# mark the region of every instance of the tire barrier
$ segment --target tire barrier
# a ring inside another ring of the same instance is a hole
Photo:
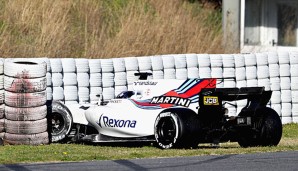
[[[191,68],[187,68],[187,75],[188,73],[187,77],[190,78],[199,78],[199,69],[197,67],[193,67]]]
[[[10,92],[20,92],[25,93],[40,92],[45,90],[47,86],[47,79],[46,77],[34,78],[26,79],[28,78],[15,78],[7,76],[4,76],[4,89]]]
[[[5,98],[4,97],[4,63],[2,59],[0,59],[0,138],[1,140],[4,136],[5,132],[4,115],[5,106],[4,103]]]
[[[138,57],[137,60],[138,58],[138,62],[139,70],[141,71],[150,70],[152,69],[151,58],[149,57]]]
[[[77,101],[79,99],[78,96],[78,90],[77,86],[65,86],[64,89],[64,100],[67,101]]]
[[[138,71],[138,61],[136,57],[126,57],[128,58],[124,58],[126,71]]]
[[[23,59],[7,59],[5,60],[4,69],[4,74],[7,76],[15,78],[38,78],[45,77],[47,69],[46,70],[47,65],[46,62],[42,61],[43,60],[26,59],[26,61]],[[35,62],[38,61],[38,63]]]
[[[176,55],[174,56],[175,66],[176,69],[185,69],[187,65],[186,56],[185,54],[179,54],[181,55]]]
[[[78,83],[77,78],[77,74],[75,73],[64,73],[63,75],[63,85],[66,86],[76,86]],[[60,85],[61,87],[62,85],[62,84]]]
[[[208,54],[199,54],[197,55],[199,68],[208,67],[210,67],[211,66],[210,57]]]
[[[216,78],[223,78],[223,68],[219,67],[215,67],[217,68],[212,68],[211,73],[211,77]]]
[[[128,85],[132,85],[134,81],[137,81],[139,77],[135,76],[134,74],[139,71],[136,70],[134,71],[127,71],[126,75],[127,77],[127,83]]]
[[[64,101],[64,88],[62,87],[53,87],[52,91],[53,93],[52,99],[55,101]]]
[[[47,107],[44,105],[41,106],[28,108],[19,108],[15,107],[5,106],[5,115],[6,119],[13,121],[30,121],[41,120],[45,118],[46,118],[47,112]]]
[[[245,67],[245,62],[244,55],[242,54],[235,54],[234,56],[235,64],[235,68],[238,68]]]
[[[63,86],[63,77],[62,73],[52,73],[52,83],[53,87],[59,87]]]
[[[100,73],[102,69],[101,68],[101,60],[99,59],[89,59],[89,67],[90,73]]]
[[[88,73],[89,71],[89,63],[88,59],[80,58],[76,58],[75,61],[76,65],[76,69],[77,73]]]
[[[7,143],[15,145],[33,145],[48,144],[49,142],[49,137],[48,132],[42,132],[44,133],[32,134],[15,134],[5,133],[4,139]]]
[[[182,80],[186,80],[188,78],[187,69],[185,68],[179,68],[181,69],[176,69],[176,79]]]
[[[42,133],[47,131],[47,120],[45,117],[44,119],[32,121],[19,121],[5,120],[6,129],[5,127],[5,129],[7,133],[16,134],[25,134],[25,135],[29,134],[33,134]]]
[[[84,103],[88,103],[89,101],[89,96],[90,92],[89,87],[78,87],[78,96],[79,102]]]
[[[166,69],[165,67],[164,72],[164,79],[175,79],[176,77],[176,70],[173,68],[168,68]]]
[[[151,57],[152,69],[154,71],[159,71],[164,69],[163,65],[163,61],[162,56],[151,56],[150,59]]]
[[[97,95],[100,94],[102,94],[102,87],[92,87],[91,85],[90,90],[90,103],[94,103],[93,104],[98,102],[99,98]]]
[[[76,71],[76,64],[75,59],[71,58],[62,58],[61,60],[63,71],[63,73],[75,73]]]
[[[223,65],[222,56],[218,54],[211,54],[210,57],[211,68],[215,68],[220,67],[220,68],[224,66]]]
[[[49,139],[47,129],[47,108],[46,104],[47,98],[47,64],[44,59],[6,59],[4,65],[4,85],[5,95],[4,99],[5,105],[4,111],[5,115],[4,124],[5,127],[4,142],[14,145],[15,144],[32,144],[30,145],[49,144]],[[42,139],[39,139],[39,134],[43,134]],[[50,68],[57,69],[54,65]],[[60,60],[55,60],[56,62]]]
[[[162,55],[163,67],[165,69],[174,69],[175,67],[175,60],[173,56],[174,55]]]
[[[113,72],[114,68],[113,64],[113,60],[111,59],[103,59],[101,60],[101,64],[102,72],[105,73],[109,73]],[[121,69],[121,65],[119,60],[119,63],[115,62],[115,67],[117,70],[121,70],[120,67]]]
[[[218,84],[217,87],[239,87],[264,86],[266,90],[272,90],[273,92],[269,105],[276,110],[282,119],[283,123],[298,122],[297,106],[298,76],[298,52],[265,52],[267,53],[244,54],[173,54],[138,57],[131,57],[107,59],[82,59],[64,58],[60,59],[56,58],[50,59],[46,58],[42,58],[46,63],[41,68],[48,66],[46,72],[46,79],[40,78],[45,72],[33,72],[34,77],[21,79],[36,85],[32,88],[25,84],[21,85],[25,87],[27,92],[14,92],[19,85],[12,80],[20,79],[11,73],[12,70],[3,68],[3,62],[0,62],[0,106],[7,100],[6,104],[13,105],[24,105],[28,108],[36,108],[33,104],[20,100],[17,103],[15,99],[21,99],[27,97],[37,99],[45,94],[46,89],[47,99],[39,99],[41,105],[44,100],[58,100],[67,104],[74,103],[95,103],[99,100],[98,94],[103,94],[104,101],[115,97],[123,90],[132,90],[133,82],[139,80],[133,73],[140,72],[151,72],[152,76],[147,79],[176,79],[221,77],[235,77],[235,80],[226,80]],[[233,108],[229,106],[232,116],[245,105],[245,102],[237,102]],[[12,69],[19,74],[23,67],[18,67],[18,69]],[[4,70],[9,73],[4,75]],[[3,117],[0,110],[0,118]],[[33,58],[28,61],[34,62]],[[12,120],[11,115],[8,120]],[[29,70],[25,72],[31,71],[31,66]],[[4,97],[5,94],[10,97]],[[1,65],[3,70],[1,73]]]
[[[222,57],[223,64],[223,68],[235,68],[235,63],[234,56],[230,54],[223,54]]]
[[[198,59],[196,54],[186,54],[186,60],[187,68],[197,68],[198,66]],[[196,78],[198,78],[197,76]]]
[[[51,58],[50,60],[51,72],[54,73],[61,73],[62,71],[62,67],[63,69],[61,59],[57,58]]]
[[[64,68],[60,72],[63,76],[63,82],[61,86],[61,79],[54,81],[52,80],[62,77],[54,74],[51,70],[52,82],[57,86],[63,87],[58,89],[53,87],[48,90],[53,92],[53,98],[58,99],[66,103],[72,101],[76,98],[75,92],[75,87],[69,88],[65,86],[77,86],[77,90],[81,87],[86,87],[80,90],[87,90],[89,87],[89,102],[96,103],[98,100],[97,94],[103,93],[104,101],[114,97],[123,90],[132,90],[132,83],[138,80],[138,77],[134,76],[135,72],[143,71],[152,72],[152,79],[187,79],[185,78],[235,77],[237,80],[226,80],[218,84],[217,87],[235,87],[258,86],[264,86],[266,90],[272,90],[273,92],[271,101],[269,105],[273,106],[283,119],[284,123],[292,122],[297,122],[297,112],[295,113],[297,102],[296,97],[293,92],[298,90],[297,86],[298,84],[298,52],[268,52],[266,53],[244,54],[178,54],[160,55],[140,57],[133,57],[106,59],[89,59],[89,70],[86,66],[86,59],[75,60],[78,66],[80,60],[85,62],[84,74],[79,74],[77,70],[72,76],[61,72]],[[236,104],[237,108],[230,109],[237,112],[245,105],[241,102]],[[77,81],[82,81],[78,84],[73,83],[69,83],[75,76],[77,73]],[[50,60],[51,67],[59,64],[59,60]],[[87,97],[81,93],[81,95],[86,101]],[[60,95],[56,92],[64,93],[64,95]],[[292,105],[290,111],[288,103]],[[61,59],[63,64],[65,59]],[[86,78],[90,78],[88,82]],[[46,84],[49,85],[49,80]],[[70,91],[73,93],[67,93]]]
[[[164,79],[164,71],[160,70],[157,70],[152,72],[153,79]],[[196,78],[198,78],[197,76]]]
[[[115,76],[114,79],[115,86],[126,86],[127,84],[127,78],[126,80],[127,76],[126,72],[118,72],[113,76]]]

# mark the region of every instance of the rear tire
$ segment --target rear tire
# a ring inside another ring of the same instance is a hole
[[[162,149],[177,148],[187,148],[196,147],[198,144],[200,132],[200,125],[198,117],[192,111],[182,110],[170,110],[159,114],[155,122],[155,138],[157,142],[157,146]]]
[[[245,135],[240,136],[238,143],[241,147],[245,147],[264,146],[275,146],[279,143],[282,136],[282,124],[281,120],[279,116],[273,109],[269,108],[263,108],[257,111],[257,115],[261,116],[260,120],[258,122],[260,123],[258,127],[256,128],[258,132],[256,133],[241,132]]]
[[[67,136],[69,133],[73,124],[73,121],[72,116],[70,112],[67,108],[67,107],[60,103],[54,101],[52,104],[49,119],[51,123],[50,122],[51,130],[51,142],[62,142],[67,140]]]
[[[278,145],[282,136],[282,124],[281,120],[279,116],[273,109],[270,108],[266,108],[260,111],[265,113],[263,119],[261,129],[261,133],[259,141],[259,145],[264,146],[274,146]]]

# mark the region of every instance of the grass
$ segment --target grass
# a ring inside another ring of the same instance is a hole
[[[223,48],[221,41],[221,11],[213,9],[212,7],[205,7],[197,1],[193,4],[186,0],[173,0],[169,1],[153,0],[87,0],[83,1],[73,0],[64,1],[58,0],[22,0],[18,1],[14,0],[0,0],[0,57],[45,57],[102,58],[155,55],[162,54],[197,53],[223,53],[234,52]]]
[[[15,146],[6,145],[0,148],[0,163],[5,164],[21,163],[44,162],[84,161],[101,160],[137,159],[140,158],[152,158],[167,157],[188,156],[214,155],[235,154],[258,153],[268,152],[291,151],[298,150],[298,124],[288,124],[284,126],[282,139],[279,145],[275,147],[264,147],[242,148],[236,143],[222,143],[220,148],[212,148],[207,144],[199,145],[199,149],[176,149],[162,150],[150,145],[141,147],[107,146],[75,144],[57,144],[34,146],[19,145]]]

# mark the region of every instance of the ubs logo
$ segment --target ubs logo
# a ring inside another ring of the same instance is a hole
[[[216,96],[204,96],[204,105],[219,105],[218,97]]]

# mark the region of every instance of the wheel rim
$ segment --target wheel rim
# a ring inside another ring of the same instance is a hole
[[[174,142],[176,135],[177,128],[176,127],[175,123],[173,119],[169,117],[165,117],[167,118],[162,118],[158,124],[157,127],[158,141],[163,144],[166,145],[167,145]]]
[[[60,133],[64,130],[65,126],[65,124],[63,123],[65,123],[64,119],[62,115],[58,113],[53,113],[52,116],[52,134],[55,135],[59,134]]]

